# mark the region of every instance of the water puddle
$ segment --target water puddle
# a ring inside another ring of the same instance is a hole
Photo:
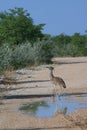
[[[25,103],[21,105],[19,109],[22,113],[31,115],[37,117],[50,117],[54,116],[58,114],[67,114],[72,113],[79,109],[83,108],[87,108],[87,94],[83,94],[79,95],[74,96],[76,95],[72,96],[74,95],[71,96],[69,95],[65,96],[67,95],[63,96],[65,95],[57,96],[59,95],[53,96],[51,97],[46,100],[40,101],[29,103]]]

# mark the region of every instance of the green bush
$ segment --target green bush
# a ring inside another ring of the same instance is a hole
[[[50,40],[42,40],[44,41],[39,41],[34,43],[33,45],[30,43],[26,43],[12,47],[11,47],[6,44],[0,47],[0,70],[5,69],[6,69],[10,66],[16,69],[21,68],[32,65],[36,65],[44,63],[48,63],[50,62],[52,57],[53,57],[53,42]]]
[[[83,55],[82,50],[82,48],[81,48],[76,44],[77,45],[73,44],[67,43],[69,44],[65,44],[55,45],[55,49],[53,50],[55,50],[54,54],[54,58],[55,56],[58,57],[65,57],[69,56],[73,57],[78,56],[82,56]]]
[[[35,55],[34,60],[35,64],[46,63],[50,63],[51,61],[52,56],[53,58],[53,52],[54,44],[51,39],[47,39],[49,40],[45,40],[39,41],[35,43],[34,44],[33,48],[34,52],[34,57]]]
[[[71,57],[80,56],[87,55],[86,51],[87,49],[86,45],[85,47],[81,45],[77,44],[70,44],[72,43],[64,44],[56,44],[49,38],[50,39],[39,40],[36,42],[35,42],[32,44],[28,42],[19,45],[11,46],[7,45],[9,44],[5,44],[0,47],[0,71],[4,69],[4,70],[10,68],[8,67],[12,67],[16,69],[26,67],[26,66],[37,65],[46,63],[50,63],[51,62],[51,58],[54,57],[58,57],[73,56]]]
[[[0,47],[0,70],[7,69],[8,65],[9,67],[11,63],[11,59],[12,51],[8,45],[6,44],[4,44],[4,45]]]
[[[52,50],[52,46],[49,44],[52,44],[48,41],[37,41],[39,42],[35,42],[33,45],[33,46],[29,43],[21,44],[23,45],[18,46],[13,50],[11,58],[11,65],[15,67],[16,68],[24,67],[27,66],[32,65],[36,65],[44,63],[48,63],[50,62],[52,57],[53,57]]]
[[[20,68],[24,67],[28,65],[30,65],[34,63],[34,58],[33,60],[34,57],[33,48],[32,48],[30,43],[26,43],[26,44],[19,45],[14,48],[16,49],[14,49],[12,54],[11,57],[11,65],[15,67],[13,68]]]

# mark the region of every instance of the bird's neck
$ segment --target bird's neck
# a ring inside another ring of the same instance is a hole
[[[51,70],[50,73],[50,78],[51,80],[54,76],[53,75],[53,70]]]

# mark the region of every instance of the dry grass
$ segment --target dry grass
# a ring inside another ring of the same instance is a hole
[[[0,104],[4,103],[2,102],[5,95],[7,91],[11,89],[11,85],[14,84],[16,84],[16,78],[14,77],[13,76],[14,71],[13,68],[9,68],[9,69],[3,72],[3,76],[0,81],[0,84],[2,84],[0,87]],[[3,85],[4,85],[4,86],[3,87]],[[10,86],[9,87],[9,85],[10,85]]]
[[[5,71],[3,73],[3,80],[2,78],[1,83],[6,85],[7,84],[12,85],[10,84],[15,84],[16,82],[16,77],[13,76],[14,72],[14,69],[11,67],[10,67]]]

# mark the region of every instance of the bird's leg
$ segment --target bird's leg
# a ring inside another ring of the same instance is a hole
[[[62,88],[61,85],[58,93],[56,93],[60,101],[61,91],[62,93]]]
[[[56,94],[56,86],[54,84],[53,94],[57,95]]]
[[[63,96],[64,93],[64,89],[61,85],[61,95]]]
[[[56,102],[56,111],[58,111],[58,99],[61,100],[59,98],[58,91],[56,87],[56,84],[54,88],[55,88],[55,90]]]
[[[55,96],[53,94],[51,97],[51,103],[54,103],[55,101]]]
[[[62,95],[63,89],[61,85],[60,86],[60,95]]]

